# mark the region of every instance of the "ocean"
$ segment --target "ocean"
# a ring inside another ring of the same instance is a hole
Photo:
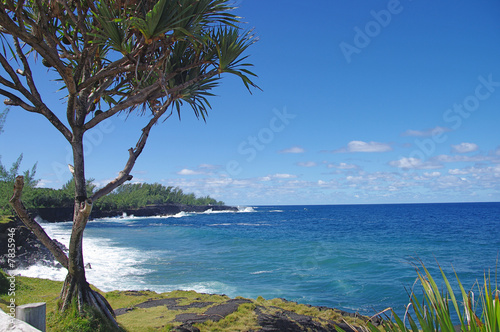
[[[491,271],[494,280],[500,247],[500,203],[449,203],[443,204],[343,205],[241,207],[239,212],[182,213],[169,217],[143,217],[125,216],[89,221],[84,238],[84,258],[92,267],[86,271],[89,282],[104,291],[119,290],[149,290],[164,292],[178,289],[256,298],[260,296],[268,299],[277,297],[306,304],[326,306],[369,315],[390,307],[401,313],[408,302],[408,291],[413,287],[416,277],[414,265],[421,259],[438,278],[437,262],[453,281],[455,271],[466,288],[472,288],[477,280],[482,281],[485,272]],[[13,271],[21,275],[61,280],[65,278],[65,270],[43,266],[34,266],[28,269]],[[41,224],[49,235],[68,245],[71,222]]]

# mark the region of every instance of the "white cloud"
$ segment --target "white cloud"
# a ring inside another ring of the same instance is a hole
[[[389,145],[384,143],[374,142],[352,141],[348,143],[347,147],[347,151],[350,152],[382,152],[391,151],[392,149],[393,148]]]
[[[287,179],[294,178],[298,177],[296,175],[288,174],[283,174],[277,173],[279,174],[275,174],[270,177],[281,179]]]
[[[403,133],[402,136],[423,137],[429,137],[442,134],[442,133],[446,132],[451,131],[451,129],[444,127],[437,126],[437,127],[424,130],[408,130]]]
[[[306,162],[298,162],[297,165],[303,167],[313,167],[317,166],[317,163],[315,162],[310,161]]]
[[[201,164],[197,167],[201,169],[215,170],[219,169],[223,166],[217,165],[205,164]]]
[[[476,151],[479,149],[478,145],[473,143],[464,143],[466,142],[456,145],[452,145],[452,151],[456,153],[466,153]]]
[[[449,174],[454,175],[464,175],[469,173],[469,172],[464,170],[458,169],[450,169],[448,172]]]
[[[203,173],[201,172],[188,169],[183,169],[180,171],[176,173],[179,175],[198,175]]]
[[[424,172],[424,176],[429,177],[437,177],[441,176],[441,173],[436,171],[437,172]]]
[[[442,165],[433,162],[427,161],[425,162],[420,159],[404,157],[400,159],[395,161],[390,161],[389,164],[391,166],[400,168],[405,169],[433,169],[442,168]]]
[[[364,180],[366,180],[361,176],[347,176],[346,179],[348,182],[360,182]]]
[[[279,151],[279,153],[292,153],[296,154],[300,153],[304,153],[306,151],[301,147],[297,146],[293,146],[293,147]]]
[[[344,170],[348,170],[357,169],[360,167],[358,166],[353,164],[349,164],[345,163],[341,162],[343,163],[335,164],[328,164],[327,167],[330,168],[334,168]]]
[[[449,163],[458,162],[480,162],[491,161],[495,158],[493,158],[489,156],[477,155],[472,156],[458,155],[452,155],[454,156],[446,155],[439,155],[431,159],[438,162],[445,162]]]
[[[54,186],[55,181],[50,180],[46,179],[40,179],[36,186],[38,188],[53,188]]]

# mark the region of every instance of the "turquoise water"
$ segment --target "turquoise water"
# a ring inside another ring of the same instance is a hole
[[[485,269],[494,272],[500,247],[500,203],[465,203],[456,204],[345,205],[341,206],[261,206],[235,213],[182,214],[167,218],[137,218],[131,217],[96,220],[89,223],[86,232],[84,246],[85,260],[93,266],[87,273],[90,282],[105,290],[120,289],[148,289],[158,291],[167,291],[175,289],[194,289],[198,291],[256,298],[259,294],[265,298],[281,297],[291,300],[314,305],[322,305],[368,314],[390,307],[401,309],[408,302],[407,289],[411,288],[415,280],[415,271],[411,264],[418,257],[436,272],[436,259],[447,273],[452,273],[454,268],[465,285],[471,287],[477,279],[482,280]],[[67,238],[71,227],[71,223],[43,224],[49,233],[64,242]],[[52,278],[61,278],[52,271]]]

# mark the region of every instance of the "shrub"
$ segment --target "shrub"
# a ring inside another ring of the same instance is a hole
[[[393,312],[394,321],[385,320],[382,327],[387,331],[411,331],[416,332],[421,331],[428,332],[432,331],[455,332],[454,314],[458,317],[458,325],[462,331],[475,331],[496,332],[500,331],[500,292],[497,284],[492,288],[490,274],[484,274],[484,283],[477,283],[477,290],[478,298],[475,300],[473,291],[467,292],[455,272],[455,276],[460,289],[461,301],[458,300],[443,270],[439,267],[446,289],[442,292],[424,264],[420,261],[420,267],[416,267],[419,282],[424,290],[424,298],[422,304],[413,291],[410,297],[410,303],[403,319]],[[381,330],[368,322],[369,331],[376,332]],[[406,327],[406,317],[410,326]]]

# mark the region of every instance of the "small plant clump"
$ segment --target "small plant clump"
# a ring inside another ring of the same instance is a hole
[[[80,313],[77,306],[76,301],[73,301],[71,308],[63,312],[55,311],[49,313],[47,324],[50,330],[56,332],[65,332],[69,331],[76,332],[104,332],[125,331],[124,329],[118,329],[113,325],[99,312],[95,309],[88,306],[84,308],[83,313]]]

